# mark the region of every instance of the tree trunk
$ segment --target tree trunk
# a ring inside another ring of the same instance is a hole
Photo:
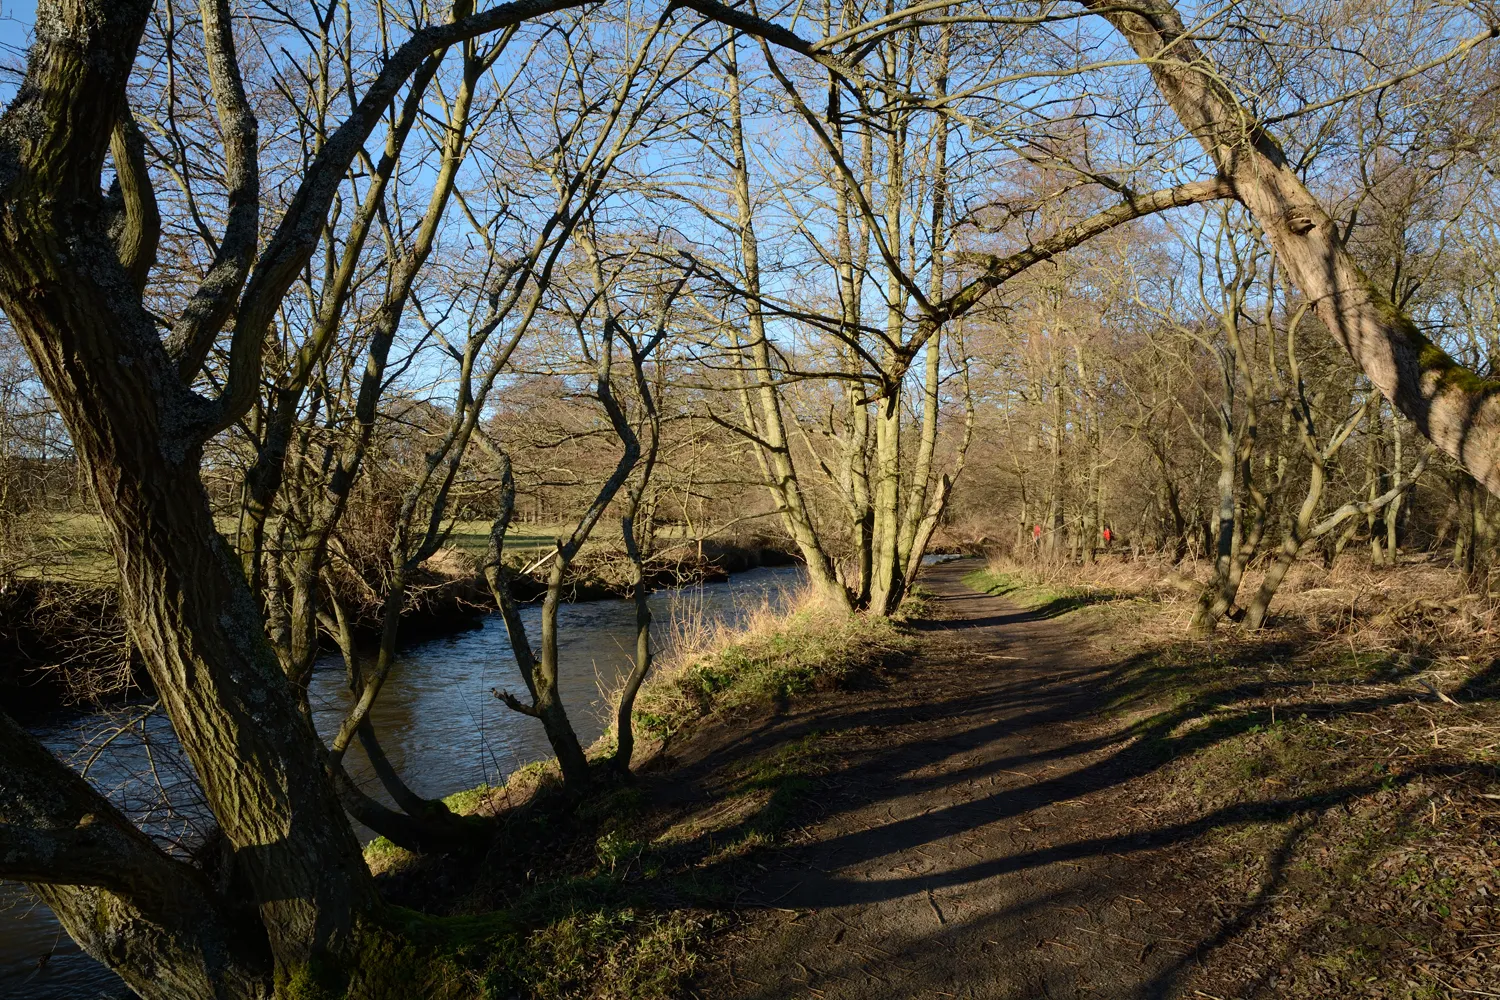
[[[1191,40],[1176,9],[1166,0],[1147,0],[1126,10],[1112,6],[1107,0],[1083,0],[1117,28],[1147,65],[1164,97],[1213,161],[1274,246],[1280,263],[1326,327],[1381,392],[1431,441],[1457,460],[1491,491],[1500,491],[1500,394],[1495,381],[1475,375],[1426,338],[1406,314],[1374,286],[1347,250],[1335,223],[1298,177],[1278,143],[1240,103],[1210,58]]]
[[[85,951],[111,966],[139,996],[152,1000],[231,998],[238,1000],[269,1000],[272,962],[265,935],[251,901],[227,905],[201,870],[168,856],[75,772],[4,715],[0,713],[0,875],[25,881],[52,909],[65,929]],[[226,875],[233,861],[225,856]]]
[[[1271,602],[1306,541],[1324,489],[1324,464],[1315,458],[1312,462],[1309,483],[1303,502],[1291,523],[1274,560],[1267,569],[1261,585],[1247,610],[1246,625],[1251,631],[1263,627]]]
[[[903,567],[903,592],[915,577],[914,567],[918,565],[937,521],[934,516],[929,524],[928,491],[933,475],[933,460],[938,437],[940,376],[943,330],[938,326],[925,344],[922,420],[917,452],[911,474],[910,488],[897,556],[898,567]],[[930,241],[932,257],[929,286],[932,300],[941,301],[944,292],[946,242],[948,122],[940,116],[935,124]],[[938,101],[946,99],[951,28],[944,27],[940,38],[934,75],[934,95]],[[942,498],[938,506],[946,502],[947,487],[939,483]]]
[[[236,559],[216,530],[198,471],[204,442],[213,430],[212,405],[189,390],[100,225],[99,169],[151,3],[87,2],[44,11],[26,82],[0,125],[5,163],[0,199],[0,301],[63,418],[100,509],[120,571],[121,610],[163,705],[234,853],[234,867],[256,901],[277,965],[291,973],[324,956],[352,957],[362,918],[379,905],[365,863],[321,762],[321,747],[263,633],[263,622]]]
[[[1399,520],[1403,507],[1404,491],[1385,509],[1386,541],[1386,553],[1389,564],[1393,566],[1398,565],[1399,549]],[[1392,453],[1390,487],[1399,490],[1403,487],[1403,434],[1399,417],[1393,413],[1389,425],[1391,437]]]
[[[750,339],[750,348],[761,422],[761,442],[759,451],[765,469],[767,484],[781,512],[784,525],[803,556],[813,588],[845,607],[850,600],[821,544],[804,500],[802,488],[792,458],[778,391],[772,371],[770,345],[759,300],[760,280],[757,239],[755,231],[742,119],[736,43],[728,45],[731,134],[735,159],[733,187],[748,298],[746,304]]]
[[[636,538],[635,518],[640,504],[632,500],[632,511],[622,519],[622,533],[632,564],[632,592],[635,614],[635,655],[631,670],[624,681],[616,711],[616,750],[612,762],[615,770],[628,775],[634,748],[633,707],[640,688],[651,668],[653,659],[650,637],[652,618],[640,544]]]
[[[1063,393],[1064,377],[1063,361],[1060,356],[1056,359],[1053,383],[1053,415],[1051,441],[1051,464],[1046,548],[1049,556],[1055,559],[1060,555],[1063,542],[1063,479],[1064,475],[1063,440],[1065,413],[1065,402]]]
[[[1380,452],[1383,439],[1379,407],[1374,407],[1370,411],[1366,437],[1366,475],[1368,499],[1371,503],[1383,492],[1383,472],[1380,460]],[[1365,518],[1369,538],[1371,563],[1373,569],[1385,566],[1386,560],[1383,548],[1383,528],[1378,511],[1372,508]]]
[[[1226,419],[1221,428],[1219,459],[1220,470],[1217,482],[1219,499],[1216,539],[1214,573],[1211,581],[1204,589],[1190,624],[1191,629],[1198,632],[1211,630],[1228,606],[1223,600],[1224,590],[1230,583],[1235,553],[1236,503],[1235,476],[1236,447],[1231,428]]]
[[[889,390],[893,395],[880,401],[876,418],[876,480],[874,492],[874,548],[870,611],[883,616],[893,610],[893,602],[899,602],[902,587],[898,562],[899,525],[901,416],[898,389],[893,387]]]

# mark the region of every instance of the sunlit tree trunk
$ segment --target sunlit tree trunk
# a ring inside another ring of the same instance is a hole
[[[910,486],[896,558],[903,578],[908,584],[912,575],[904,568],[911,564],[914,549],[919,553],[926,545],[916,546],[919,527],[928,513],[928,492],[933,473],[933,461],[938,437],[940,380],[943,331],[939,327],[925,344],[923,399],[918,446],[910,475]],[[931,173],[932,199],[930,223],[931,262],[930,267],[930,299],[940,301],[944,292],[946,242],[948,125],[944,118],[935,124],[933,163]],[[940,37],[934,73],[934,96],[939,102],[947,97],[950,30],[945,28]]]
[[[825,596],[846,607],[849,600],[818,537],[804,500],[802,487],[790,452],[790,446],[772,365],[770,344],[760,301],[760,268],[744,136],[736,42],[726,47],[729,95],[731,139],[734,161],[733,193],[738,221],[743,270],[749,297],[746,302],[751,372],[755,378],[760,432],[757,444],[764,463],[768,487],[781,512],[783,523],[804,559],[813,586]]]
[[[1276,249],[1278,260],[1332,335],[1377,387],[1428,439],[1457,460],[1491,491],[1500,490],[1500,395],[1493,380],[1478,377],[1429,340],[1391,299],[1375,288],[1346,247],[1337,225],[1300,179],[1278,143],[1242,104],[1213,62],[1189,36],[1176,9],[1166,0],[1148,0],[1127,10],[1110,6],[1107,0],[1083,0],[1119,30],[1147,66],[1166,100],[1212,160]]]
[[[899,601],[902,590],[900,555],[901,468],[904,377],[908,360],[899,350],[905,339],[907,293],[894,267],[888,269],[885,293],[886,317],[885,340],[881,356],[881,393],[875,416],[875,474],[873,487],[874,547],[870,610],[877,614],[888,614]],[[895,254],[901,253],[905,223],[903,208],[906,178],[907,138],[911,120],[906,113],[890,113],[886,122],[883,237]],[[896,44],[887,45],[887,76],[900,58]]]
[[[1045,547],[1049,556],[1055,559],[1061,554],[1064,540],[1064,437],[1066,417],[1066,405],[1064,393],[1065,371],[1062,355],[1055,349],[1054,374],[1051,380],[1053,412],[1049,439],[1051,458]]]

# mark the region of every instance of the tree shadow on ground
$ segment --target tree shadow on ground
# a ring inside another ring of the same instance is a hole
[[[486,870],[487,902],[539,922],[556,910],[827,910],[911,898],[924,907],[934,891],[965,891],[988,880],[1124,859],[1142,859],[1238,830],[1279,830],[1277,843],[1265,849],[1261,886],[1233,914],[1199,929],[1185,952],[1159,955],[1136,969],[1132,997],[1169,997],[1183,972],[1246,932],[1285,887],[1288,866],[1305,834],[1326,814],[1381,789],[1458,776],[1459,765],[1418,766],[1398,775],[1336,773],[1295,792],[1270,795],[1256,782],[1241,799],[1171,821],[1127,822],[1125,797],[1165,768],[1293,719],[1329,723],[1386,710],[1419,694],[1389,682],[1419,671],[1419,663],[1391,661],[1358,682],[1284,667],[1306,652],[1305,638],[1278,632],[1230,644],[1163,641],[1135,654],[1099,663],[1081,655],[1085,628],[1051,621],[1043,608],[932,620],[915,625],[934,639],[925,662],[864,679],[855,689],[816,694],[764,710],[727,715],[645,771],[636,785],[587,817],[518,816],[503,837],[509,854]],[[861,866],[1022,821],[1026,816],[1080,803],[1076,821],[1033,836],[1017,847],[992,836],[972,863],[876,880],[846,875]],[[975,918],[1000,940],[1049,903],[1030,898]],[[955,941],[960,925],[944,925],[934,945]]]
[[[1363,681],[1330,683],[1327,673],[1264,669],[1292,661],[1306,652],[1305,638],[1271,633],[1256,640],[1188,650],[1189,662],[1167,660],[1158,647],[1092,668],[1041,657],[958,690],[938,689],[922,703],[826,705],[792,718],[762,720],[721,750],[727,756],[753,755],[791,735],[817,730],[837,748],[836,794],[807,803],[805,815],[837,829],[839,814],[953,788],[954,801],[916,815],[902,816],[783,849],[779,862],[796,877],[771,878],[746,895],[751,904],[806,910],[876,903],[1078,860],[1121,857],[1192,843],[1239,828],[1287,826],[1278,844],[1266,852],[1262,886],[1232,917],[1203,932],[1186,956],[1144,976],[1136,996],[1168,996],[1181,972],[1250,928],[1284,886],[1287,866],[1303,836],[1325,813],[1374,793],[1419,781],[1464,777],[1464,765],[1433,763],[1392,775],[1330,775],[1305,794],[1250,797],[1186,821],[1093,836],[1062,836],[1034,849],[1003,853],[944,871],[874,881],[837,874],[883,857],[903,854],[1042,809],[1117,790],[1185,759],[1271,728],[1279,719],[1321,723],[1377,713],[1418,697],[1417,690],[1392,685],[1424,668],[1420,659],[1363,665]],[[921,625],[929,634],[1016,627],[1047,620],[1047,605],[1035,610]],[[838,737],[926,719],[946,722],[928,738],[840,743]],[[959,787],[1006,776],[1028,779],[977,797],[957,795]],[[1025,744],[1028,734],[1038,738],[1016,751],[977,761],[967,759],[975,750],[1000,741]],[[712,753],[698,763],[710,772],[721,763]],[[1082,724],[1103,712],[1114,725]]]

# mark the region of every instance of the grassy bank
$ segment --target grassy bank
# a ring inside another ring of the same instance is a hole
[[[726,730],[783,711],[801,697],[868,679],[912,650],[914,641],[897,622],[841,612],[804,596],[782,611],[764,604],[736,628],[708,627],[687,617],[675,622],[669,651],[639,695],[636,720],[640,737],[637,780],[604,784],[580,804],[563,800],[552,761],[521,769],[503,787],[475,789],[449,798],[451,808],[497,816],[500,825],[494,847],[484,861],[417,858],[377,840],[366,853],[391,900],[443,917],[492,914],[497,931],[470,954],[469,972],[480,996],[653,1000],[673,997],[698,966],[707,937],[727,919],[736,898],[759,871],[755,857],[781,842],[816,790],[818,777],[831,767],[822,736],[815,732],[744,755],[708,773],[694,769],[694,760]],[[595,757],[613,750],[608,736],[590,750]]]
[[[1274,627],[1253,633],[1229,625],[1205,640],[1186,633],[1193,599],[1164,565],[1111,562],[1092,568],[996,564],[967,579],[975,589],[1004,595],[1040,614],[1069,615],[1111,654],[1101,729],[1129,746],[1151,773],[1129,821],[1141,830],[1200,829],[1183,885],[1222,887],[1209,906],[1238,909],[1214,956],[1215,995],[1242,996],[1266,989],[1283,996],[1408,998],[1494,995],[1494,956],[1500,941],[1500,757],[1500,610],[1491,599],[1467,596],[1455,574],[1427,565],[1375,573],[1358,567],[1304,568],[1282,601]]]
[[[150,682],[131,652],[118,606],[117,573],[101,519],[90,513],[35,514],[30,553],[0,588],[0,690],[11,710],[32,717],[74,706],[96,707],[139,693],[150,695]],[[448,542],[410,576],[402,613],[401,642],[407,643],[451,635],[479,625],[482,615],[495,609],[480,568],[489,546],[489,522],[459,521]],[[647,565],[647,586],[676,587],[695,581],[719,580],[747,568],[789,564],[792,557],[755,539],[684,544],[681,529],[667,529],[657,540],[658,555]],[[615,529],[599,531],[572,565],[562,599],[568,601],[612,600],[629,594],[635,575]],[[511,569],[511,591],[518,601],[538,601],[547,590],[547,565],[537,563],[566,531],[562,526],[529,524],[507,535],[506,560]],[[374,645],[381,628],[380,579],[360,579],[351,573],[335,574],[359,642]],[[220,518],[219,528],[228,542],[234,533],[234,520]]]

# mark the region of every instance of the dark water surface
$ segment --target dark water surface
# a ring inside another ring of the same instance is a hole
[[[416,792],[431,797],[499,781],[521,766],[552,756],[539,721],[508,711],[490,695],[492,687],[525,692],[499,616],[488,616],[477,629],[405,649],[371,714],[387,754]],[[163,841],[191,841],[206,825],[193,777],[163,716],[137,707],[61,721],[32,730],[48,747],[86,773],[91,781]],[[76,948],[47,908],[17,884],[0,882],[0,997],[33,1000],[91,1000],[132,996],[119,979]],[[560,689],[579,737],[587,745],[606,730],[606,698],[627,668],[634,645],[634,607],[624,600],[565,605],[559,612]],[[803,579],[798,567],[755,569],[722,582],[652,596],[657,647],[670,646],[677,622],[734,625],[765,602],[778,603]],[[326,737],[335,730],[349,701],[341,662],[335,657],[322,660],[309,688],[317,727]],[[373,792],[377,787],[356,742],[347,762],[352,774]],[[534,643],[539,641],[539,605],[522,609]]]

